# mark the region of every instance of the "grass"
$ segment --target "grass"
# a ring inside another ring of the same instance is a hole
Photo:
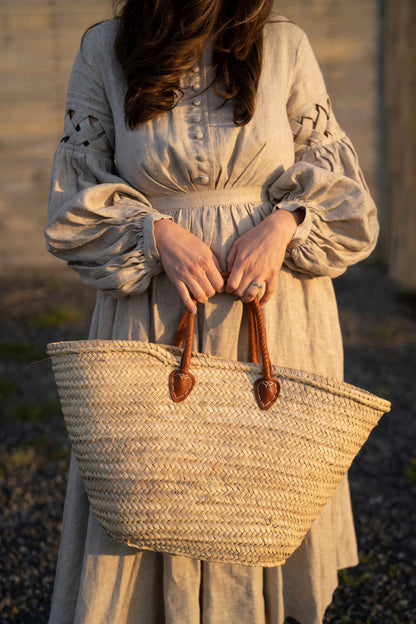
[[[34,439],[23,441],[14,448],[7,452],[0,453],[0,477],[4,477],[10,472],[33,465],[36,461],[46,457],[47,459],[52,461],[69,460],[71,451],[69,447],[61,445],[54,445],[50,439],[46,436],[40,436]]]
[[[374,552],[370,552],[366,554],[361,556],[360,557],[360,563],[366,567],[370,570],[374,571],[378,569],[380,567],[380,563],[379,562],[373,553]]]
[[[18,448],[22,450],[32,448],[37,450],[44,451],[51,447],[51,441],[49,437],[45,435],[40,435],[32,439],[28,439],[24,440],[18,444]]]
[[[22,449],[20,448],[15,448],[8,452],[0,454],[0,477],[2,477],[16,469],[23,467],[32,465],[36,458],[36,454],[35,449],[31,448]]]
[[[371,574],[367,572],[360,574],[353,574],[346,570],[339,570],[339,579],[340,583],[354,589],[360,588],[359,587],[371,578]]]
[[[39,313],[28,318],[27,322],[29,326],[42,329],[57,327],[76,321],[79,317],[79,313],[76,307],[70,304],[63,304],[59,305],[56,305],[43,312]]]
[[[44,455],[53,461],[57,461],[63,459],[69,459],[71,451],[68,445],[59,445],[55,444],[48,435],[44,434],[31,439],[24,440],[18,444],[17,448],[23,451],[27,450],[29,453],[31,449],[37,453]]]
[[[65,460],[69,460],[71,455],[71,450],[70,448],[65,446],[61,446],[60,448],[54,449],[48,454],[49,458],[54,461]]]
[[[13,468],[17,468],[29,465],[31,465],[35,459],[36,453],[34,448],[29,447],[25,449],[17,448],[15,449],[7,455],[6,461],[9,467]]]
[[[393,578],[397,578],[401,575],[402,571],[399,565],[395,564],[391,563],[388,568],[388,572],[389,576]]]
[[[45,282],[45,286],[48,290],[55,291],[59,291],[62,285],[62,278],[56,275],[51,275]]]
[[[0,404],[9,396],[17,392],[18,388],[18,385],[7,377],[0,376]]]
[[[404,468],[404,475],[408,481],[413,484],[416,483],[416,457],[412,457],[406,464]]]
[[[49,421],[54,417],[61,414],[61,408],[58,400],[44,400],[30,403],[24,402],[16,403],[7,410],[7,416],[9,421],[24,422],[30,422]]]
[[[380,325],[372,328],[371,333],[372,338],[382,341],[386,341],[394,339],[402,333],[402,329],[400,327],[388,326],[384,325]]]
[[[44,352],[31,342],[25,341],[6,341],[0,343],[0,356],[16,362],[30,362],[44,357]]]

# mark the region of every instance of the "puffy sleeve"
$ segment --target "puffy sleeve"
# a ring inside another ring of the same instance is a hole
[[[114,125],[112,115],[98,67],[94,60],[89,32],[74,64],[67,95],[67,110],[63,135],[54,158],[49,200],[48,221],[45,231],[48,250],[54,255],[67,261],[68,265],[79,273],[83,282],[89,286],[109,292],[116,297],[142,292],[148,287],[152,276],[160,272],[162,268],[153,235],[153,222],[165,216],[153,210],[146,197],[118,176],[114,158]]]
[[[356,153],[350,141],[341,130],[334,116],[321,73],[307,37],[304,35],[299,45],[287,106],[287,112],[294,139],[295,151],[295,163],[284,172],[269,188],[270,199],[276,207],[292,211],[303,207],[304,217],[287,249],[285,263],[291,270],[311,275],[324,275],[335,277],[343,273],[348,266],[358,262],[370,254],[376,243],[378,232],[376,209],[359,167]]]

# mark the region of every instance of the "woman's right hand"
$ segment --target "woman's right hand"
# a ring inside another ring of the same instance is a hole
[[[190,312],[196,313],[196,305],[190,295],[191,292],[197,302],[204,303],[217,292],[223,292],[224,284],[219,263],[209,247],[199,238],[173,221],[165,219],[161,219],[153,223],[155,240],[160,256],[163,267],[168,277],[178,290],[179,295]]]

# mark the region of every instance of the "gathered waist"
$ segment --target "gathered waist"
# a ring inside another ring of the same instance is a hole
[[[239,187],[234,188],[204,191],[195,191],[180,193],[173,193],[160,196],[148,197],[153,208],[159,212],[166,213],[179,209],[188,209],[204,207],[246,203],[261,203],[269,201],[268,196],[267,189],[263,187]]]

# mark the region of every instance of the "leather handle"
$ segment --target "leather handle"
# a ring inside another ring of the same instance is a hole
[[[254,363],[259,363],[259,348],[257,326],[256,327],[255,317],[251,306],[247,306],[248,320],[249,348],[249,362]],[[188,310],[185,311],[180,321],[173,340],[172,345],[180,348],[183,346],[183,342],[185,335],[187,323],[187,318]],[[227,279],[229,275],[229,272],[221,272],[222,278]],[[192,295],[191,294],[192,299],[196,301]]]
[[[257,326],[255,319],[255,315],[251,306],[247,306],[249,343],[249,362],[254,363],[259,363],[259,346]],[[189,311],[186,309],[180,321],[172,343],[173,346],[181,348],[183,346],[187,325]]]
[[[247,304],[249,329],[250,360],[258,363],[258,354],[260,350],[263,372],[263,376],[256,380],[253,387],[256,400],[261,409],[266,410],[272,406],[280,394],[280,384],[278,380],[272,377],[272,368],[268,350],[266,334],[262,312],[259,301],[255,299]],[[172,401],[179,402],[185,400],[195,386],[195,378],[190,371],[191,358],[195,318],[187,309],[179,324],[174,341],[174,347],[184,345],[180,368],[172,371],[169,377],[169,388]]]

